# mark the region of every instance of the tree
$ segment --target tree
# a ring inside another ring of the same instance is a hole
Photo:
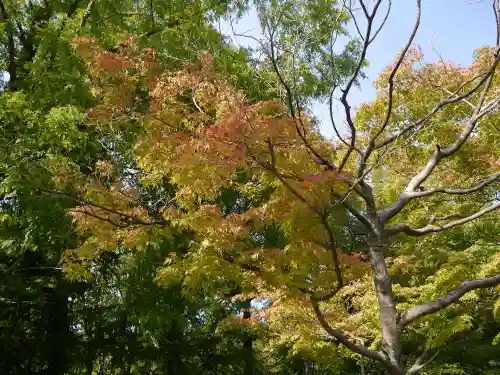
[[[484,256],[491,262],[487,271],[467,274],[471,276],[492,276],[479,280],[463,282],[460,286],[434,302],[414,306],[398,313],[391,279],[388,273],[385,247],[400,235],[417,236],[439,232],[462,225],[498,209],[499,205],[495,185],[499,177],[493,151],[496,141],[491,142],[499,96],[495,92],[497,81],[495,74],[498,62],[498,34],[496,47],[477,50],[475,64],[470,68],[461,68],[448,63],[420,67],[421,57],[411,46],[419,25],[421,4],[417,2],[418,14],[410,39],[394,63],[381,77],[377,85],[381,93],[375,102],[360,109],[354,118],[349,102],[349,92],[358,79],[369,47],[389,16],[390,3],[379,27],[374,24],[375,17],[380,11],[383,1],[376,1],[371,8],[360,1],[360,13],[366,27],[365,33],[361,32],[361,21],[355,17],[350,1],[340,4],[352,16],[362,44],[361,57],[350,80],[338,85],[341,89],[340,98],[350,132],[349,137],[342,136],[332,116],[332,124],[341,144],[345,146],[337,162],[333,162],[309,149],[331,172],[338,173],[346,170],[352,173],[347,191],[340,193],[337,201],[366,226],[371,267],[379,306],[381,336],[383,352],[377,353],[356,345],[339,331],[331,327],[313,296],[313,304],[317,317],[325,329],[338,340],[356,352],[383,363],[389,373],[404,373],[401,332],[419,318],[438,312],[452,304],[473,289],[498,285],[500,277],[494,270],[498,265],[494,250],[499,244],[480,246]],[[261,12],[267,43],[262,44],[285,91],[290,115],[300,123],[301,95],[294,81],[285,79],[275,57],[281,52],[276,46],[285,39],[280,32],[280,24],[273,5],[269,5]],[[428,349],[407,372],[416,373],[427,363]],[[442,181],[459,186],[469,183],[469,188],[440,187]],[[465,322],[458,318],[448,329],[452,332]],[[470,160],[479,160],[474,166],[485,172],[477,175],[478,169],[470,170]],[[493,8],[498,29],[498,2],[493,2]],[[363,206],[350,202],[347,197],[357,196]],[[424,183],[436,184],[437,188],[422,187]],[[472,151],[470,144],[483,146]],[[338,278],[337,288],[342,288],[342,280]],[[472,265],[480,259],[474,258]],[[448,281],[459,281],[450,277]],[[306,146],[312,144],[304,140]]]
[[[417,21],[407,45],[379,81],[380,96],[353,114],[347,97],[360,76],[369,47],[378,32],[373,23],[383,1],[376,1],[372,8],[359,3],[368,28],[361,41],[361,54],[348,79],[331,83],[330,90],[342,85],[340,98],[351,134],[345,139],[336,127],[339,141],[336,149],[320,135],[305,110],[307,94],[284,75],[275,49],[289,34],[276,31],[286,16],[262,5],[263,26],[270,43],[262,45],[285,92],[286,108],[276,101],[252,103],[213,71],[210,55],[200,55],[200,67],[190,65],[178,73],[146,74],[155,63],[152,51],[124,50],[117,54],[107,54],[89,40],[80,40],[80,47],[91,64],[101,104],[90,111],[89,116],[101,129],[134,123],[142,131],[134,150],[143,183],[157,185],[166,179],[175,186],[175,193],[155,210],[134,198],[136,189],[115,173],[112,164],[103,164],[98,179],[84,180],[74,173],[66,177],[79,191],[75,196],[82,206],[72,213],[81,230],[90,231],[88,239],[73,253],[88,259],[94,252],[107,251],[122,242],[126,247],[141,247],[173,225],[197,233],[188,255],[171,254],[169,264],[158,277],[164,282],[181,279],[187,294],[217,293],[220,286],[229,281],[242,284],[244,298],[257,297],[275,301],[266,318],[272,328],[274,316],[283,317],[283,307],[298,326],[308,327],[308,313],[296,301],[308,297],[317,320],[334,342],[381,365],[389,374],[417,374],[435,355],[433,348],[468,324],[467,317],[459,315],[439,332],[426,332],[431,339],[422,354],[411,364],[403,351],[403,333],[424,333],[422,321],[443,313],[470,292],[500,284],[496,247],[478,243],[448,261],[442,271],[427,270],[432,277],[423,285],[405,286],[402,276],[398,284],[389,276],[405,258],[412,238],[468,226],[480,217],[482,225],[491,228],[499,205],[495,185],[499,175],[490,136],[496,125],[498,103],[496,71],[499,59],[499,45],[478,50],[474,64],[468,69],[443,63],[419,66],[422,56],[411,46],[420,21],[420,0]],[[338,249],[336,239],[345,234],[350,220],[364,229],[366,256]],[[240,196],[235,202],[240,212],[227,215],[214,204],[222,189],[235,189]],[[268,245],[258,229],[267,228],[277,223],[284,241]],[[469,255],[467,276],[482,278],[467,280],[460,277],[466,268],[460,267],[461,255]],[[128,90],[132,77],[133,88],[148,87],[148,95],[138,98]],[[312,332],[314,342],[327,339],[317,331]],[[338,308],[327,312],[322,307],[330,304]],[[474,169],[463,165],[473,157]],[[344,1],[342,11],[353,12]],[[419,299],[428,295],[435,299],[429,302]],[[338,309],[341,299],[350,306]],[[498,16],[498,2],[494,1],[494,12]],[[435,298],[437,290],[446,294]],[[344,329],[332,327],[333,321]],[[307,332],[299,330],[303,340]],[[398,257],[388,261],[388,254]]]
[[[79,239],[65,213],[76,202],[61,195],[52,195],[43,190],[52,188],[50,169],[69,161],[84,175],[92,172],[96,161],[103,158],[112,141],[115,159],[126,158],[126,145],[134,135],[130,134],[118,142],[109,135],[104,138],[93,128],[85,126],[85,110],[94,104],[86,79],[86,67],[74,52],[70,41],[77,35],[94,35],[110,50],[116,49],[121,32],[137,34],[140,44],[156,46],[166,66],[180,59],[188,59],[198,48],[214,49],[233,58],[221,68],[244,77],[251,74],[251,68],[243,65],[246,54],[228,47],[208,21],[234,5],[200,2],[102,2],[86,1],[64,2],[34,2],[0,1],[1,36],[0,41],[0,67],[2,75],[0,98],[1,137],[0,180],[0,275],[2,282],[0,301],[1,373],[60,374],[99,371],[126,373],[132,368],[137,372],[163,371],[168,367],[178,372],[223,373],[240,366],[239,331],[226,335],[215,332],[216,324],[235,312],[236,306],[208,300],[187,301],[173,285],[171,289],[153,288],[156,266],[153,251],[148,252],[149,258],[134,257],[134,267],[139,263],[143,267],[134,274],[121,261],[126,255],[113,262],[103,257],[92,273],[94,280],[69,283],[59,264],[62,251],[77,246]],[[151,333],[164,338],[161,349],[144,337]],[[162,356],[169,351],[174,358],[180,350],[179,363],[170,363]],[[125,302],[116,296],[118,287],[128,291]],[[137,318],[157,323],[138,329]],[[157,321],[170,320],[174,322],[170,331]],[[181,250],[183,241],[170,241],[168,245]],[[119,274],[124,279],[114,286],[112,272]],[[147,304],[142,301],[144,289],[148,289]],[[128,278],[141,280],[129,287]],[[147,310],[135,309],[142,302]]]

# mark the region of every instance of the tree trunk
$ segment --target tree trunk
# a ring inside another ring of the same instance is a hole
[[[253,375],[254,371],[253,369],[254,365],[253,360],[253,339],[251,336],[247,336],[244,340],[243,345],[245,356],[244,371],[244,375]],[[243,309],[243,319],[248,320],[251,318],[250,306],[251,300],[245,301],[245,306]]]
[[[47,352],[47,372],[51,375],[62,375],[66,373],[69,365],[68,360],[68,353],[67,348],[70,337],[68,300],[68,296],[65,290],[65,282],[60,279],[54,289],[49,292],[45,308],[47,316],[47,342],[45,343]]]
[[[392,365],[387,371],[389,375],[404,375],[404,369],[402,356],[401,333],[398,326],[396,306],[393,295],[391,279],[388,272],[383,252],[384,245],[378,237],[369,245],[370,258],[374,284],[379,305],[380,322],[382,335],[383,351]]]

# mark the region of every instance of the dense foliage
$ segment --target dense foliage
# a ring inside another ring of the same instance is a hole
[[[362,23],[348,1],[254,1],[263,32],[257,51],[237,50],[213,27],[221,17],[232,19],[246,10],[247,2],[191,1],[64,1],[32,2],[0,0],[0,67],[6,73],[0,95],[0,327],[0,372],[7,374],[409,374],[493,374],[499,372],[498,349],[500,342],[498,170],[499,45],[477,49],[470,68],[443,61],[427,65],[418,47],[412,45],[414,32],[402,52],[375,82],[380,95],[352,111],[348,93],[362,78],[371,42],[378,34],[375,16],[387,2],[359,3]],[[344,110],[348,132],[341,131],[332,113],[336,140],[326,140],[309,108],[313,99],[333,102],[336,94]],[[357,35],[347,34],[347,23],[354,19]],[[335,46],[338,36],[350,40],[341,47]],[[497,0],[493,3],[498,26],[500,11]]]

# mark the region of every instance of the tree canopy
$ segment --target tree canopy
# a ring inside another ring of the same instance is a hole
[[[372,44],[390,15],[391,1],[357,2],[344,1],[166,2],[23,2],[0,0],[1,26],[0,66],[9,75],[0,94],[1,146],[0,179],[0,294],[1,370],[7,374],[359,374],[493,374],[500,369],[496,356],[500,342],[498,171],[500,3],[492,0],[497,29],[496,46],[479,46],[469,67],[442,60],[429,64],[414,41],[419,25],[422,3],[418,0],[414,30],[401,52],[376,80],[377,98],[354,109],[350,105],[351,91],[364,78],[363,69],[369,62]],[[235,49],[214,26],[220,18],[240,17],[251,5],[261,20],[262,37],[253,36],[257,50]],[[315,99],[328,102],[335,139],[324,138],[310,105]],[[335,118],[332,107],[337,98],[344,111],[343,118]],[[349,40],[340,49],[336,44],[339,36]]]

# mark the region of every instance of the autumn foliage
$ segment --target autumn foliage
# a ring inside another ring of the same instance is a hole
[[[368,270],[359,255],[345,253],[330,243],[328,229],[318,212],[333,210],[332,188],[339,194],[346,190],[346,175],[327,170],[311,154],[311,147],[327,157],[334,157],[331,145],[321,138],[313,123],[304,113],[299,121],[288,116],[286,108],[278,101],[248,103],[244,95],[215,72],[210,54],[202,53],[197,63],[186,63],[179,72],[165,72],[151,50],[139,50],[130,38],[118,53],[106,52],[89,39],[76,39],[76,48],[89,64],[95,94],[100,103],[89,111],[87,119],[104,132],[133,125],[139,133],[133,149],[133,164],[141,173],[140,186],[157,186],[167,181],[176,191],[153,213],[139,201],[139,188],[123,181],[110,160],[97,163],[94,176],[81,181],[79,190],[82,205],[71,212],[79,229],[89,235],[79,248],[66,251],[67,268],[85,275],[85,264],[98,253],[122,246],[129,248],[150,246],[158,236],[167,237],[177,230],[193,230],[197,235],[188,255],[172,254],[169,266],[160,272],[159,278],[167,283],[169,277],[184,279],[186,288],[203,289],[216,276],[245,283],[244,293],[261,298],[277,289],[284,295],[302,294],[305,290],[326,292],[337,277],[334,268],[337,263],[345,266],[345,279],[362,277]],[[285,248],[268,248],[256,239],[262,230],[279,220],[287,237]],[[223,213],[215,201],[223,189],[231,189],[238,194],[244,207]],[[309,147],[302,142],[300,132],[309,136]],[[83,178],[73,174],[69,179]]]

